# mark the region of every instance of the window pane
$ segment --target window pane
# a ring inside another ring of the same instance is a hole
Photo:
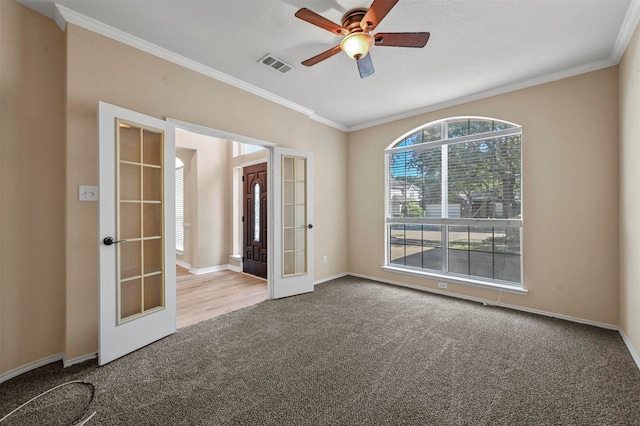
[[[124,123],[119,123],[118,130],[119,128],[119,138],[120,160],[129,162],[140,163],[141,157],[140,138],[141,140],[141,129]]]
[[[150,164],[160,166],[162,165],[162,159],[163,133],[154,132],[145,130],[143,132],[143,157],[142,162],[145,164]]]
[[[448,229],[449,233],[448,237],[449,243],[449,248],[451,249],[468,250],[469,246],[469,227],[465,226],[449,226]]]
[[[483,277],[492,279],[494,278],[493,263],[493,253],[489,252],[485,252],[469,251],[469,275],[473,277]]]
[[[465,274],[469,274],[469,259],[468,255],[469,241],[469,227],[463,226],[450,226],[448,229],[448,270],[451,272]]]
[[[461,137],[469,135],[469,131],[468,124],[469,120],[460,120],[456,121],[452,121],[448,122],[447,127],[448,127],[447,138],[449,139]]]
[[[450,226],[448,231],[449,239],[449,272],[466,275],[477,278],[488,278],[494,280],[508,281],[517,283],[521,283],[520,256],[520,228],[500,228],[468,226],[470,227]]]
[[[461,119],[463,120],[450,121],[447,123],[448,131],[447,135],[449,139],[478,134],[492,132],[514,127],[514,126],[508,123],[500,122],[494,120],[478,119]]]
[[[141,292],[142,279],[138,278],[133,280],[121,282],[120,285],[120,318],[121,320],[131,316],[142,312],[142,290]]]
[[[521,211],[521,173],[520,136],[514,137],[498,138],[469,142],[448,145],[448,201],[451,206],[459,206],[460,218],[519,218]]]
[[[448,249],[448,271],[450,272],[467,275],[469,274],[469,259],[467,250]]]
[[[405,224],[405,265],[415,267],[422,268],[422,225],[416,224]]]
[[[493,252],[493,227],[469,227],[469,249],[473,251],[488,252]]]
[[[520,283],[521,281],[521,259],[520,228],[496,228],[495,233],[495,239],[496,251],[494,261],[495,279]]]
[[[441,187],[442,171],[442,150],[440,146],[426,149],[389,154],[388,198],[389,202],[388,210],[391,217],[442,217]]]
[[[290,228],[294,226],[294,206],[292,205],[287,205],[283,206],[283,226],[287,228]]]
[[[417,132],[407,137],[397,144],[396,147],[400,147],[409,146],[421,143],[423,142],[423,136],[422,132]]]
[[[435,141],[442,139],[442,123],[439,123],[439,124],[423,129],[423,140],[424,142]]]
[[[442,273],[442,239],[441,226],[437,225],[407,224],[394,224],[389,226],[389,253],[390,263],[437,271]]]
[[[389,232],[388,230],[390,248],[389,251],[389,259],[390,263],[395,264],[405,265],[405,232],[403,224],[393,224],[388,226]]]
[[[149,310],[158,307],[163,306],[163,274],[158,274],[144,278],[144,310]]]
[[[441,226],[437,225],[423,225],[422,244],[422,268],[431,270],[442,271],[442,237]]]
[[[495,253],[495,279],[500,280],[518,283],[521,283],[521,256],[518,254],[514,255]]]

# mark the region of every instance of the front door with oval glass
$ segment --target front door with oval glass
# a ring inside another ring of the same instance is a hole
[[[267,163],[243,167],[243,243],[244,247],[243,254],[243,272],[267,279],[268,240],[267,223],[268,195],[267,184]]]

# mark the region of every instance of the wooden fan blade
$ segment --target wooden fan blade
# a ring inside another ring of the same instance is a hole
[[[347,35],[349,31],[337,24],[306,8],[302,8],[295,13],[296,17],[338,35]]]
[[[425,46],[428,41],[430,36],[430,32],[420,32],[418,33],[379,33],[374,36],[374,45],[379,46],[410,47],[421,48]]]
[[[374,69],[370,52],[366,56],[362,57],[357,60],[357,64],[360,75],[361,78],[365,78],[373,74],[375,70]]]
[[[317,55],[302,62],[303,65],[307,66],[311,66],[316,64],[342,51],[340,45],[339,45]]]
[[[395,5],[399,0],[374,0],[371,6],[362,19],[360,24],[363,30],[368,31],[372,31],[382,20]]]

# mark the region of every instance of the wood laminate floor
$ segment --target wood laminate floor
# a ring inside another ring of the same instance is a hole
[[[187,269],[177,266],[177,327],[181,328],[190,325],[248,306],[267,300],[267,281],[250,275],[227,270],[207,274],[197,275],[189,273]]]

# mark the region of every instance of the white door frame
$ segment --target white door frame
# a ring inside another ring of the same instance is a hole
[[[224,140],[262,146],[269,150],[269,154],[266,159],[268,172],[267,176],[269,192],[268,201],[268,216],[267,220],[268,232],[268,241],[267,284],[267,293],[270,299],[271,297],[273,282],[274,260],[272,254],[274,251],[274,237],[273,233],[274,223],[273,195],[274,187],[274,181],[272,177],[272,169],[274,149],[276,144],[266,141],[211,128],[180,120],[167,118],[167,121],[173,124],[176,129],[181,129],[211,137]],[[265,162],[261,158],[260,163]]]
[[[313,200],[314,183],[313,152],[278,147],[273,143],[254,138],[223,131],[167,117],[167,121],[177,128],[220,139],[248,144],[263,146],[270,151],[267,160],[269,196],[268,201],[268,216],[267,220],[268,232],[267,293],[269,299],[279,298],[314,291],[314,240],[313,236],[315,232],[312,228],[314,211]],[[276,250],[282,251],[282,206],[277,204],[281,203],[282,191],[282,174],[281,165],[282,155],[300,156],[308,159],[307,180],[308,187],[307,194],[308,201],[307,220],[307,225],[311,225],[307,234],[307,272],[301,275],[286,277],[282,274],[283,268],[281,256]],[[276,257],[279,261],[276,265]]]

